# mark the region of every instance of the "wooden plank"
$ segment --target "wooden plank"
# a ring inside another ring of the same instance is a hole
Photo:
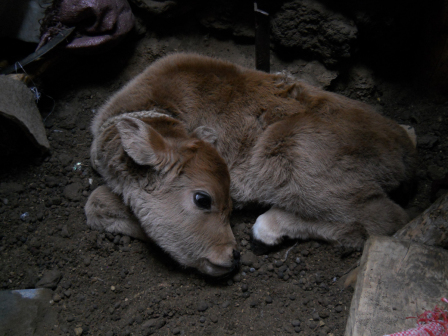
[[[360,270],[351,306],[345,333],[345,336],[380,336],[414,328],[416,324],[416,319],[406,319],[406,317],[417,316],[427,310],[432,310],[437,305],[441,304],[440,299],[448,294],[448,251],[440,248],[432,247],[387,237],[371,237],[366,243],[360,265]]]
[[[410,222],[395,234],[394,237],[401,240],[408,240],[426,245],[437,246],[448,249],[448,193],[434,202],[431,206],[420,215]]]

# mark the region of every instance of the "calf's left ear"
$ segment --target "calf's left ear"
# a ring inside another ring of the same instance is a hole
[[[199,139],[209,143],[213,145],[217,145],[216,144],[218,137],[216,132],[215,129],[205,126],[200,126],[193,131],[193,136],[194,136]]]
[[[174,150],[161,134],[159,133],[149,125],[139,119],[128,117],[126,117],[116,124],[118,130],[120,135],[123,148],[128,155],[138,164],[152,166],[158,170],[162,170],[172,165],[172,161],[176,159],[176,155],[173,155]]]

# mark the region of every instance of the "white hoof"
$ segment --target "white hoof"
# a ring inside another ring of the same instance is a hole
[[[252,229],[253,238],[264,243],[268,245],[275,245],[281,242],[282,236],[275,230],[271,229],[272,224],[269,220],[269,215],[266,213],[259,216],[256,221]]]

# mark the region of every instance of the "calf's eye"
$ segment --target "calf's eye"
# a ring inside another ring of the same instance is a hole
[[[194,201],[195,205],[201,209],[208,210],[210,210],[212,201],[210,196],[206,193],[201,191],[202,192],[196,192],[194,195]]]

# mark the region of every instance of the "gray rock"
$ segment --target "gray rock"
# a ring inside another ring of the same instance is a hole
[[[131,240],[129,236],[123,236],[120,240],[120,244],[125,246],[129,245]]]
[[[226,308],[230,305],[230,301],[226,301],[221,304],[221,308]]]
[[[142,325],[142,329],[150,329],[157,330],[163,327],[166,323],[167,322],[163,319],[151,319],[147,321],[145,321]]]
[[[439,141],[439,139],[437,136],[433,135],[424,135],[420,137],[418,137],[417,141],[417,145],[419,148],[423,148],[430,149],[434,147]]]
[[[327,65],[333,65],[337,63],[342,59],[350,57],[352,43],[356,40],[357,34],[357,27],[351,20],[325,6],[320,2],[309,0],[294,0],[285,3],[272,19],[272,34],[274,42],[285,48],[296,49],[301,53],[305,52],[313,56],[318,58]]]
[[[75,201],[79,201],[81,198],[81,194],[82,186],[80,183],[76,182],[66,186],[64,189],[64,195],[68,200]]]
[[[255,263],[257,262],[257,258],[253,252],[247,251],[246,253],[242,255],[240,260],[242,265],[247,266],[251,266]]]
[[[63,167],[68,166],[72,161],[73,160],[71,156],[65,153],[62,153],[62,154],[58,156],[58,158],[60,162]]]
[[[201,303],[200,301],[197,307],[197,310],[201,312],[206,311],[209,307],[207,303],[202,301]]]
[[[55,289],[57,286],[62,277],[62,273],[60,271],[56,270],[52,270],[50,271],[46,271],[43,275],[41,279],[37,282],[35,287],[38,288],[46,288]]]
[[[46,135],[45,129],[41,119],[41,116],[35,102],[35,96],[27,86],[22,82],[7,76],[0,76],[0,117],[10,120],[18,125],[23,131],[19,136],[23,136],[28,137],[35,146],[43,152],[47,152],[50,148]],[[4,138],[16,139],[17,135],[15,134],[3,134]],[[2,129],[6,132],[7,130]]]
[[[64,238],[69,238],[70,236],[69,232],[68,227],[67,225],[64,225],[61,230],[61,236]]]
[[[2,182],[4,183],[0,183],[0,193],[14,193],[14,194],[18,193],[22,193],[25,189],[23,185],[18,183],[12,182]],[[4,203],[7,204],[8,202]]]

